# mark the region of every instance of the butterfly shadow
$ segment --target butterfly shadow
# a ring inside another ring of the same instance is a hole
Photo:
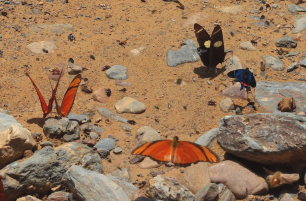
[[[226,70],[224,65],[222,68],[211,68],[204,66],[200,66],[202,67],[198,67],[194,69],[194,73],[198,75],[199,77],[204,79],[205,78],[210,78],[210,80],[214,79],[215,78],[220,74],[222,74]]]
[[[35,124],[41,127],[42,128],[45,122],[48,118],[30,118],[32,119],[28,119],[27,122],[27,123],[31,124]]]

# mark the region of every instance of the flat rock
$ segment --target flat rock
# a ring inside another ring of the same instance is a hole
[[[162,176],[163,175],[159,175],[149,180],[149,184],[150,186],[147,192],[149,195],[155,198],[164,200],[185,201],[194,201],[194,197],[193,193],[188,190],[185,186],[181,184],[176,180],[174,178]]]
[[[285,97],[293,97],[295,101],[296,107],[296,112],[303,112],[303,108],[305,107],[306,103],[306,98],[305,100],[306,94],[306,84],[301,82],[285,82],[287,83],[262,81],[257,83],[257,85],[255,93],[255,98],[256,100],[263,109],[268,112],[274,112],[278,111],[277,106],[278,103]]]
[[[214,128],[210,130],[198,138],[198,139],[194,142],[203,146],[209,147],[212,141],[216,138],[219,133],[219,128]]]
[[[264,64],[266,68],[269,67],[270,67],[274,70],[277,71],[281,71],[285,69],[285,65],[284,65],[283,61],[275,57],[271,56],[264,56],[263,59]]]
[[[193,40],[189,39],[185,41],[182,46],[179,50],[169,50],[167,55],[168,61],[168,66],[174,67],[184,63],[200,61],[200,58],[197,52],[197,46],[195,42]]]
[[[55,51],[57,48],[55,41],[39,41],[41,42],[36,42],[30,43],[27,47],[31,52],[39,54],[39,53],[43,54],[44,53],[51,53],[55,52]]]
[[[97,172],[88,170],[83,168],[79,166],[73,165],[68,170],[65,175],[65,182],[73,193],[74,197],[78,198],[79,200],[104,201],[129,201],[131,200],[121,187],[110,179],[110,178],[104,175]]]
[[[293,33],[295,34],[296,33],[302,32],[305,28],[306,30],[306,15],[302,16],[301,16],[296,19],[294,27],[295,27],[292,32]]]
[[[229,97],[229,98],[244,99],[246,100],[248,95],[246,90],[244,89],[246,88],[241,89],[241,84],[238,82],[235,83],[235,84],[227,88],[222,91],[222,95]]]
[[[128,119],[126,119],[114,113],[110,110],[106,108],[99,108],[98,111],[99,114],[107,118],[112,119],[116,121],[122,122],[124,123],[128,123]]]
[[[74,30],[74,29],[73,25],[69,24],[35,24],[30,27],[30,30],[34,32],[46,32],[58,34],[62,34],[66,32],[70,31],[70,32]]]
[[[264,164],[293,164],[296,162],[301,164],[306,161],[306,117],[301,116],[288,113],[256,113],[258,114],[241,115],[227,116],[221,119],[221,123],[218,138],[218,142],[225,151],[239,157],[252,161]]]
[[[4,168],[0,170],[0,175],[4,175],[4,182],[7,198],[8,201],[14,200],[22,195],[31,193],[46,193],[52,188],[61,184],[64,174],[68,168],[75,164],[77,164],[88,169],[98,172],[103,172],[103,167],[99,155],[88,146],[75,142],[66,143],[55,148],[49,146],[45,147],[40,150],[35,152],[32,156],[22,161],[17,161],[8,165]]]
[[[286,37],[281,38],[276,41],[275,44],[278,47],[295,48],[297,47],[297,43],[294,38],[290,36],[286,36]]]
[[[113,66],[107,70],[105,71],[108,78],[118,80],[124,80],[128,79],[128,68],[124,66],[120,65],[115,65]]]
[[[206,163],[199,163],[195,164],[192,164],[192,165],[185,168],[183,175],[185,181],[184,183],[192,193],[196,193],[202,189],[211,182],[209,174],[208,164]]]
[[[155,130],[155,129],[148,126],[143,126],[139,128],[136,133],[136,138],[139,145],[149,142],[159,140],[161,140],[161,136],[159,132],[160,131]]]
[[[254,195],[268,192],[268,186],[264,179],[258,176],[252,172],[235,162],[231,161],[223,161],[210,167],[209,169],[211,181],[214,183],[222,183],[227,186],[230,191],[235,195],[237,199],[243,199],[250,195]]]
[[[131,113],[136,114],[143,113],[146,109],[146,105],[141,102],[136,100],[136,99],[129,97],[124,97],[115,104],[115,108],[118,113]]]
[[[29,130],[25,128],[22,127],[13,117],[7,114],[1,113],[0,116],[0,152],[0,169],[4,167],[6,165],[16,160],[21,158],[23,155],[25,150],[32,150],[36,145],[36,143]]]
[[[257,48],[249,41],[244,41],[246,42],[241,42],[239,46],[240,48],[244,50],[253,51],[257,50]]]

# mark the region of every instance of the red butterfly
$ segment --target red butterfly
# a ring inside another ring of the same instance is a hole
[[[71,109],[73,105],[78,88],[81,81],[81,76],[80,74],[76,75],[72,81],[71,82],[63,98],[61,106],[58,105],[56,97],[56,94],[60,79],[63,73],[63,70],[62,70],[57,81],[56,85],[54,89],[52,87],[52,94],[48,104],[46,102],[40,91],[28,73],[26,73],[33,85],[36,91],[40,101],[43,113],[43,118],[44,118],[52,111],[53,105],[54,100],[56,104],[57,113],[61,116],[67,116],[71,110]]]
[[[178,165],[187,165],[201,161],[206,162],[218,162],[219,160],[217,156],[210,150],[206,147],[187,141],[179,141],[177,136],[172,139],[174,140],[160,140],[147,143],[138,147],[132,151],[132,154],[139,155],[148,156],[153,159],[162,162],[171,162]]]
[[[0,174],[0,201],[5,201],[4,187],[3,184],[2,180],[2,176]]]

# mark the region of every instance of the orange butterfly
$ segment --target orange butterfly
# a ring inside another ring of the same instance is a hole
[[[173,140],[160,140],[147,143],[138,147],[132,151],[132,154],[139,155],[148,156],[153,159],[162,162],[171,162],[177,165],[187,165],[201,161],[206,162],[219,162],[218,156],[206,147],[187,141],[178,141],[178,137],[174,136]]]
[[[43,113],[43,118],[44,118],[52,111],[53,105],[54,100],[56,104],[57,113],[61,116],[67,116],[71,110],[73,105],[78,88],[81,81],[81,76],[80,74],[76,75],[72,81],[71,82],[64,96],[61,106],[58,105],[56,97],[56,94],[60,79],[62,75],[63,70],[62,70],[58,79],[56,85],[54,89],[52,87],[52,94],[48,104],[46,102],[40,91],[33,80],[28,73],[26,73],[33,85],[36,91],[40,101]]]
[[[0,174],[0,201],[5,201],[4,187],[3,184],[2,180],[2,176]]]

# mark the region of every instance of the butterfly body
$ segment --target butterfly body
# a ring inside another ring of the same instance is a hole
[[[217,162],[218,158],[212,151],[205,147],[188,141],[179,141],[177,136],[172,140],[160,140],[147,143],[139,147],[132,151],[132,154],[147,156],[155,160],[162,162],[171,162],[178,165],[187,165],[201,161],[206,162]]]
[[[46,102],[42,94],[33,80],[27,72],[26,75],[30,80],[39,98],[41,105],[43,113],[43,118],[44,118],[52,111],[53,107],[53,102],[57,103],[56,104],[56,108],[57,112],[60,116],[67,116],[72,108],[78,88],[81,81],[81,76],[80,74],[75,76],[73,80],[71,82],[63,98],[61,106],[59,106],[59,105],[56,98],[56,94],[60,79],[62,76],[63,71],[61,71],[55,87],[56,88],[52,88],[52,94],[50,99],[49,100],[48,105]]]
[[[200,25],[196,23],[194,25],[194,29],[197,40],[199,45],[198,52],[202,61],[204,65],[210,68],[214,68],[220,63],[224,62],[225,57],[226,53],[224,51],[224,43],[222,31],[221,27],[218,25],[216,25],[211,35],[211,37],[204,28]]]
[[[249,69],[250,68],[245,68],[247,69],[240,69],[228,72],[228,76],[232,78],[236,78],[241,84],[241,91],[244,88],[246,88],[247,91],[250,91],[250,87],[256,88],[256,82],[255,78],[253,74]]]

